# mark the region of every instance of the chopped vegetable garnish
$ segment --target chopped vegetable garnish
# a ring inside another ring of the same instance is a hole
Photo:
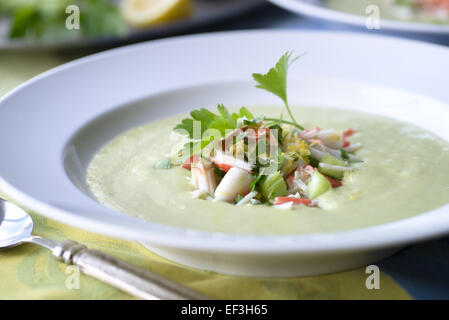
[[[281,118],[267,118],[262,115],[255,117],[246,107],[241,107],[238,112],[232,113],[223,105],[219,104],[216,113],[204,108],[192,111],[189,118],[183,119],[173,130],[188,137],[188,141],[176,153],[177,157],[162,161],[154,167],[159,169],[179,166],[191,171],[192,176],[191,181],[196,191],[191,195],[196,198],[227,202],[237,206],[266,204],[282,209],[291,209],[300,205],[310,207],[319,207],[319,196],[331,189],[344,186],[345,173],[356,170],[362,161],[352,153],[362,145],[359,143],[350,144],[347,139],[355,133],[355,129],[322,129],[318,127],[306,129],[299,125],[294,118],[287,100],[287,70],[297,58],[291,59],[291,53],[286,53],[267,74],[252,74],[259,88],[263,88],[281,98],[292,121],[286,121]]]
[[[332,187],[332,188],[336,188],[341,186],[344,184],[341,181],[334,179],[322,173],[323,177],[324,175],[330,183]]]
[[[345,163],[345,162],[336,158],[329,154],[325,154],[321,159],[319,165],[319,170],[323,173],[331,177],[339,180],[343,178],[344,173],[344,169],[342,170],[338,168],[344,168],[346,164]]]
[[[320,195],[328,191],[332,187],[330,183],[326,178],[326,177],[317,171],[315,171],[312,176],[308,185],[309,189],[309,193],[308,194],[309,198],[314,199]]]
[[[284,196],[288,194],[287,189],[287,185],[285,181],[279,171],[276,174],[265,176],[259,181],[259,189],[262,195],[266,200],[271,202],[277,197]]]

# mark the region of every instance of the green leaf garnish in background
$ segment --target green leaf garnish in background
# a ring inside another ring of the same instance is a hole
[[[9,21],[9,38],[19,38],[38,39],[46,41],[50,41],[67,40],[75,38],[99,36],[106,35],[123,35],[127,32],[128,28],[124,20],[121,15],[118,6],[107,0],[0,0],[0,21],[3,15],[7,17]],[[66,21],[67,17],[66,8],[70,5],[77,5],[80,9],[80,28],[76,30],[68,30],[66,27]]]
[[[254,73],[253,76],[254,80],[259,84],[255,87],[266,90],[274,94],[282,99],[286,107],[288,113],[294,124],[303,130],[305,129],[298,124],[294,118],[288,103],[287,94],[287,80],[288,68],[301,56],[298,56],[292,59],[291,58],[293,52],[286,52],[279,60],[274,67],[269,70],[266,74]]]

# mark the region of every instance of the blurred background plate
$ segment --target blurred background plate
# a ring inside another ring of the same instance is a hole
[[[366,0],[338,0],[348,2],[353,1],[355,5],[346,5],[346,9],[352,7],[350,10],[338,11],[331,8],[329,4],[329,0],[267,0],[272,3],[295,13],[331,21],[343,23],[355,26],[364,27],[366,22],[365,12],[361,10],[360,15],[347,13],[353,11],[357,11],[353,8],[359,7]],[[390,20],[392,19],[381,19],[380,27],[383,30],[410,33],[417,33],[431,35],[440,35],[449,36],[449,18],[447,18],[447,24],[429,23],[421,22]],[[372,4],[379,3],[379,0],[365,2]],[[334,2],[333,8],[335,5],[335,0],[330,0]],[[381,9],[381,18],[383,14]]]
[[[229,19],[240,17],[256,9],[261,8],[266,4],[266,0],[192,0],[194,9],[191,15],[185,18],[155,25],[144,29],[137,29],[131,28],[124,34],[120,36],[116,35],[106,35],[90,37],[81,37],[70,39],[44,40],[40,39],[25,39],[21,38],[9,39],[8,33],[10,26],[10,21],[4,16],[2,17],[1,5],[4,0],[0,0],[0,50],[40,50],[94,48],[105,48],[128,43],[135,42],[180,34],[190,33],[205,27],[222,22]],[[42,0],[45,1],[55,1],[53,0]]]

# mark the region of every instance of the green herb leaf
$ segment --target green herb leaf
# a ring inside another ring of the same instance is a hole
[[[202,133],[208,129],[210,125],[215,119],[217,117],[214,113],[204,108],[200,108],[202,109],[192,111],[190,114],[193,119],[194,120],[199,121],[201,124],[201,133]]]
[[[214,129],[219,131],[223,136],[224,137],[226,133],[226,130],[235,128],[235,125],[232,124],[228,121],[229,120],[222,117],[216,117],[213,122],[210,124],[209,129]]]
[[[255,179],[251,181],[250,186],[251,190],[254,191],[256,190],[258,182],[265,176],[263,175],[258,175]]]
[[[233,118],[229,112],[224,105],[220,104],[216,107],[221,115],[217,115],[208,110],[203,108],[201,109],[192,111],[191,114],[192,119],[185,119],[173,129],[176,131],[180,131],[181,129],[187,131],[190,137],[193,138],[193,125],[194,121],[199,121],[201,124],[201,134],[210,129],[215,129],[219,131],[224,135],[226,129],[232,129],[236,128],[236,124]]]
[[[250,111],[245,107],[241,107],[239,111],[239,113],[234,113],[233,112],[232,117],[234,120],[236,122],[238,118],[242,118],[245,117],[249,120],[255,119],[254,118],[254,117]]]
[[[233,118],[229,112],[222,103],[217,106],[217,108],[220,114],[223,118],[223,119],[227,119],[230,125],[231,126],[236,127],[236,122]]]
[[[187,118],[182,120],[181,123],[177,124],[173,130],[181,134],[188,134],[191,139],[198,139],[202,138],[203,134],[206,130],[210,130],[214,129],[219,131],[222,135],[224,137],[227,129],[236,129],[236,124],[232,116],[223,104],[219,104],[217,108],[219,112],[219,115],[215,114],[212,112],[204,108],[197,110],[192,111],[190,114],[192,118]],[[201,128],[200,133],[202,137],[194,137],[194,121],[200,122]]]
[[[347,160],[351,159],[350,158],[349,155],[347,151],[343,149],[341,149],[341,155],[342,159]]]
[[[222,104],[218,104],[217,108],[220,114],[220,116],[215,116],[214,120],[210,123],[209,128],[210,129],[214,129],[220,131],[223,136],[225,135],[225,131],[228,129],[235,129],[236,127],[236,122],[233,118],[228,110]]]
[[[272,68],[265,74],[254,73],[253,76],[254,80],[259,84],[255,87],[266,90],[274,94],[282,99],[291,118],[296,125],[297,123],[293,116],[288,103],[287,94],[287,77],[288,69],[300,56],[291,59],[292,52],[286,52],[280,59],[276,64],[276,66]]]
[[[174,127],[173,131],[183,134],[187,133],[191,139],[192,137],[193,139],[193,121],[195,120],[191,119],[187,118],[188,119],[183,119],[182,122]]]
[[[265,119],[265,117],[263,116],[259,116],[250,120],[246,120],[245,119],[244,124],[249,126],[256,127],[260,126],[260,122],[264,121]]]
[[[237,196],[234,200],[234,204],[236,204],[243,199],[243,195],[242,197],[240,194],[238,195]]]

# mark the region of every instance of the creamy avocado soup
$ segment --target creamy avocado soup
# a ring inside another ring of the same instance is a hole
[[[248,234],[301,234],[340,231],[365,227],[403,219],[449,204],[449,144],[432,134],[415,126],[379,116],[340,109],[332,109],[309,107],[299,107],[292,110],[293,116],[306,128],[320,127],[341,129],[354,128],[357,132],[351,139],[364,146],[355,154],[364,161],[356,170],[345,173],[341,181],[343,186],[329,190],[316,198],[319,205],[315,207],[301,205],[289,210],[279,210],[267,205],[254,205],[250,203],[240,206],[221,201],[217,202],[191,198],[193,189],[190,171],[178,166],[167,170],[153,168],[172,150],[174,142],[169,139],[173,127],[185,117],[178,116],[157,121],[131,130],[116,138],[101,149],[94,157],[87,170],[87,183],[92,193],[99,202],[106,206],[132,216],[159,223],[186,228],[220,232]],[[252,113],[269,117],[279,117],[280,108],[268,107],[249,108]]]
[[[368,16],[374,12],[372,11],[366,12],[367,8],[374,5],[378,6],[380,10],[380,18],[385,19],[393,20],[410,21],[426,23],[430,23],[449,24],[449,1],[445,0],[438,1],[430,0],[351,0],[325,0],[326,5],[331,9],[357,15]]]

